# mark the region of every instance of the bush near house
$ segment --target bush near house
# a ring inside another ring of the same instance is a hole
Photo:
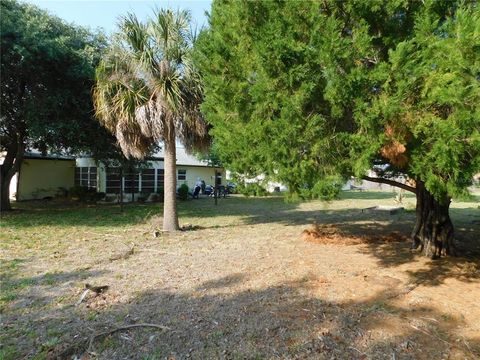
[[[244,195],[248,197],[249,196],[266,196],[268,193],[266,189],[264,187],[257,183],[249,183],[245,184],[239,184],[237,188],[239,193]]]
[[[189,189],[188,185],[184,184],[183,184],[178,188],[177,193],[178,191],[178,196],[180,200],[188,200],[188,193]]]

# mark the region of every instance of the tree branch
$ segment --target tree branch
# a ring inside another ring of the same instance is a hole
[[[376,178],[367,176],[363,176],[362,179],[365,180],[377,183],[385,184],[397,187],[405,190],[411,192],[416,193],[416,188],[399,182],[387,179],[381,178]]]

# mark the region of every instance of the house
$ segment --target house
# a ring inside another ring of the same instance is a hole
[[[108,194],[119,194],[121,188],[125,194],[134,194],[135,199],[140,194],[148,194],[162,191],[164,180],[164,162],[163,151],[159,151],[147,160],[148,166],[132,173],[120,174],[119,168],[109,167],[97,162],[91,157],[75,157],[60,155],[43,155],[37,152],[26,153],[20,170],[12,179],[10,185],[10,199],[18,201],[40,199],[64,195],[68,189],[76,185],[83,186]],[[207,185],[214,185],[215,170],[217,174],[217,184],[225,183],[225,170],[221,168],[214,168],[205,161],[198,160],[195,156],[187,154],[183,145],[177,144],[177,185],[186,184],[192,189],[198,179],[204,180]],[[126,200],[131,200],[131,197],[125,197]]]
[[[164,180],[164,154],[162,149],[147,159],[147,166],[132,173],[121,173],[119,168],[115,167],[108,167],[101,163],[96,163],[93,158],[85,157],[76,158],[75,179],[75,185],[83,186],[95,189],[99,192],[103,192],[107,194],[119,194],[122,188],[124,194],[133,194],[134,199],[140,194],[147,194],[161,192],[163,188]],[[193,189],[198,179],[203,180],[208,185],[214,185],[215,171],[217,174],[217,184],[221,184],[225,182],[225,169],[212,167],[205,161],[199,160],[194,156],[188,154],[183,146],[177,143],[177,165],[176,169],[177,183],[177,187],[183,184],[187,184],[189,188]],[[125,198],[131,201],[131,196]]]
[[[44,155],[38,152],[26,152],[19,171],[12,177],[10,184],[10,198],[18,200],[28,200],[41,199],[64,195],[68,189],[74,186],[75,162],[75,158],[69,156],[49,154],[51,155]]]

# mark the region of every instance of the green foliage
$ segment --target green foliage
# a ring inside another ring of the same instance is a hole
[[[209,28],[201,33],[196,48],[196,61],[202,72],[205,96],[202,110],[210,123],[220,159],[230,170],[252,177],[261,174],[286,184],[298,196],[327,198],[335,193],[335,187],[325,185],[332,176],[362,176],[376,165],[382,165],[379,176],[390,177],[400,174],[425,182],[428,189],[437,196],[459,194],[465,191],[474,173],[480,170],[479,150],[480,108],[479,71],[480,25],[478,6],[475,2],[437,1],[413,2],[399,1],[379,2],[322,0],[310,1],[213,2]]]
[[[7,149],[13,146],[15,142],[44,151],[52,151],[67,150],[71,152],[89,150],[108,138],[110,147],[114,144],[105,132],[92,117],[93,104],[91,96],[95,67],[106,43],[105,37],[99,33],[94,34],[83,28],[70,25],[40,9],[31,5],[7,0],[1,2],[1,46],[2,50],[1,65],[2,80],[1,85],[1,148]]]
[[[315,199],[328,200],[338,199],[343,185],[345,181],[339,177],[331,176],[320,180],[313,187],[310,192],[311,198]]]
[[[93,106],[91,90],[94,83],[95,68],[106,45],[107,41],[102,33],[93,33],[83,28],[67,24],[60,19],[32,5],[9,0],[0,1],[1,21],[1,47],[2,51],[0,72],[2,79],[0,83],[1,102],[0,133],[0,151],[6,151],[5,160],[0,167],[1,173],[0,177],[2,192],[1,207],[9,210],[8,196],[2,191],[8,191],[11,177],[20,168],[25,150],[34,149],[43,152],[60,152],[74,154],[92,154],[96,159],[121,158],[115,138],[93,118]]]
[[[188,149],[204,149],[210,143],[205,122],[199,111],[199,105],[202,95],[198,74],[192,64],[190,57],[193,39],[189,31],[190,15],[188,11],[180,10],[175,12],[165,9],[158,9],[153,12],[152,17],[145,22],[140,21],[134,13],[129,13],[121,18],[118,24],[119,30],[113,37],[112,43],[96,70],[96,83],[93,93],[96,117],[116,136],[125,156],[141,159],[150,154],[159,141],[173,142],[176,135]]]
[[[432,16],[427,5],[417,16],[413,33],[411,38],[401,43],[389,53],[389,61],[377,70],[385,79],[382,93],[372,101],[372,109],[380,116],[380,120],[366,119],[364,128],[366,137],[385,137],[383,146],[396,143],[402,144],[406,148],[404,153],[400,155],[405,157],[406,163],[400,169],[411,177],[425,182],[427,189],[438,197],[447,196],[465,196],[466,188],[471,184],[473,176],[480,168],[480,13],[476,7],[459,7],[454,15],[444,19]]]
[[[183,184],[177,189],[178,195],[180,200],[188,200],[188,196],[189,188],[187,184]]]
[[[236,189],[239,193],[244,195],[248,197],[251,196],[266,196],[268,193],[266,189],[260,184],[258,183],[246,183],[242,184],[239,184]]]

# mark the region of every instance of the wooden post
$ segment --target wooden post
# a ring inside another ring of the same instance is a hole
[[[123,169],[124,168],[120,167],[120,208],[122,213],[124,211],[123,196],[123,177]]]
[[[214,169],[214,193],[215,205],[218,205],[218,199],[217,176],[217,171],[215,167]]]

